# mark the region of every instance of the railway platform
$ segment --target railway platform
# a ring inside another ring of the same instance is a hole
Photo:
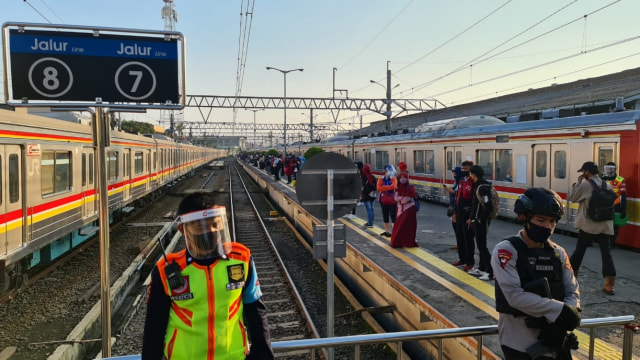
[[[417,247],[396,249],[389,245],[389,238],[379,235],[384,231],[380,207],[375,205],[374,228],[365,227],[366,212],[363,206],[356,206],[356,216],[337,219],[347,227],[347,242],[351,252],[345,259],[336,259],[336,274],[341,277],[348,272],[359,274],[347,280],[350,287],[366,295],[361,300],[363,306],[379,308],[391,306],[399,316],[380,314],[375,317],[382,325],[395,331],[432,329],[446,327],[462,327],[496,325],[498,315],[495,309],[494,282],[481,280],[452,265],[458,258],[454,248],[455,240],[450,218],[446,216],[446,206],[422,201],[418,214]],[[620,247],[612,250],[617,272],[616,294],[611,296],[602,292],[602,283],[600,252],[596,244],[587,250],[578,280],[580,284],[583,318],[594,318],[640,314],[640,279],[637,274],[640,263],[640,254]],[[596,359],[621,359],[622,328],[602,328],[595,331],[594,355]],[[489,251],[502,239],[518,232],[522,226],[510,221],[497,219],[491,223],[488,235]],[[264,181],[273,185],[290,202],[298,202],[294,188],[284,180],[278,182],[264,172],[248,165]],[[485,336],[483,340],[485,358],[498,358],[502,356],[496,336]],[[552,240],[564,247],[569,256],[575,248],[576,236],[569,234],[553,234]],[[576,358],[588,358],[589,330],[579,330],[580,350],[575,353]],[[640,337],[634,343],[634,356],[640,357]],[[475,338],[459,344],[463,347],[476,347]],[[452,344],[446,351],[452,353],[463,350]],[[476,265],[479,260],[476,252]]]

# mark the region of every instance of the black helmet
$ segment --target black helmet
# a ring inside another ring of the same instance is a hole
[[[535,214],[553,217],[559,220],[564,215],[562,200],[558,194],[549,189],[540,187],[536,188],[529,188],[515,201],[514,211],[519,215],[523,215],[528,218]]]

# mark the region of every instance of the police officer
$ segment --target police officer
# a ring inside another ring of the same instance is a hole
[[[564,249],[549,239],[563,213],[562,201],[558,194],[546,188],[529,188],[517,199],[514,210],[518,217],[518,221],[523,223],[523,228],[517,235],[506,238],[496,245],[492,254],[491,261],[496,283],[496,309],[499,313],[499,341],[506,360],[570,359],[569,345],[567,331],[571,331],[580,324],[579,305],[579,287]],[[572,349],[576,344],[571,344]]]
[[[615,162],[608,162],[604,167],[604,176],[601,178],[604,180],[610,185],[612,189],[618,196],[615,202],[615,207],[614,207],[616,214],[619,214],[619,218],[624,220],[627,216],[626,211],[626,187],[625,178],[617,174],[617,168]],[[618,228],[617,221],[614,221],[614,234],[610,239],[610,248],[612,249],[616,247],[616,243],[618,236]]]
[[[186,249],[176,253],[169,254],[159,260],[151,275],[152,281],[148,291],[147,311],[143,339],[142,360],[179,359],[273,359],[268,322],[256,271],[250,251],[244,245],[231,241],[227,225],[225,208],[214,204],[211,196],[204,193],[195,193],[184,197],[179,206],[180,221],[178,228],[186,239]],[[247,329],[252,343],[249,348],[249,339]]]

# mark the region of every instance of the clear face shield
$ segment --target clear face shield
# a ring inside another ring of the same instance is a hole
[[[227,224],[226,211],[224,206],[220,206],[212,208],[188,213],[180,216],[180,224],[182,227],[182,231],[186,239],[186,245],[189,252],[195,259],[203,259],[219,257],[226,257],[230,248],[231,240]]]
[[[606,177],[615,177],[616,173],[616,166],[614,165],[605,165],[604,168],[604,173]]]

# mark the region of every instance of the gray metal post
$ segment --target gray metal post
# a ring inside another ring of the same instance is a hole
[[[334,169],[327,169],[327,251],[327,264],[328,268],[327,273],[327,337],[330,338],[334,336],[334,222],[333,218],[334,202],[333,189]],[[328,348],[328,360],[334,360],[334,348]]]
[[[102,320],[102,357],[111,357],[111,350],[110,283],[109,258],[109,223],[108,200],[106,165],[106,145],[109,135],[109,127],[106,123],[104,114],[102,108],[96,108],[94,115],[93,123],[92,123],[96,148],[97,175],[99,192],[99,226],[101,269],[101,298]]]
[[[387,61],[387,74],[386,95],[387,104],[386,109],[386,114],[388,122],[389,132],[391,133],[392,129],[391,114],[391,71],[389,68],[389,61]]]

